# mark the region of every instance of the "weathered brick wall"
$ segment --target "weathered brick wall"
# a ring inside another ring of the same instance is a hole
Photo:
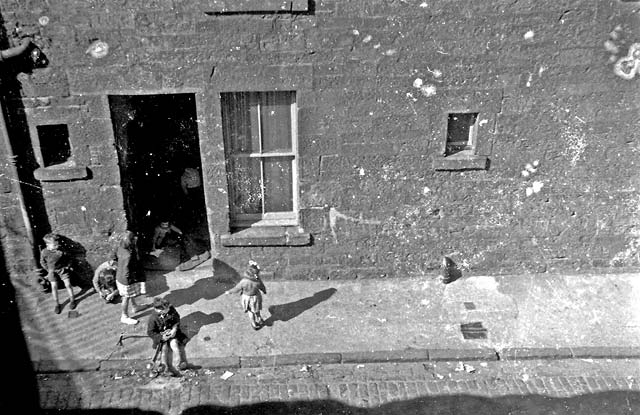
[[[347,0],[295,2],[293,9],[309,5],[309,11],[286,14],[241,13],[255,7],[256,1],[235,2],[245,9],[225,14],[232,2],[176,0],[82,0],[17,2],[2,0],[0,10],[9,36],[18,22],[24,33],[37,32],[50,66],[20,76],[24,110],[29,124],[37,118],[72,120],[70,137],[78,156],[94,173],[90,180],[43,185],[51,227],[83,242],[92,253],[104,251],[109,234],[124,227],[118,168],[106,94],[188,92],[196,93],[203,166],[211,227],[218,257],[236,267],[252,257],[278,276],[297,278],[414,275],[435,270],[443,253],[451,256],[473,273],[570,272],[639,266],[640,230],[638,155],[638,76],[615,72],[615,67],[640,40],[640,2],[559,0],[499,1],[443,0]],[[298,99],[301,221],[314,240],[309,247],[222,248],[218,236],[228,231],[226,181],[222,148],[219,91],[296,89]],[[489,169],[476,171],[435,171],[431,161],[441,153],[447,111],[479,110],[478,154],[489,156]],[[86,51],[96,38],[110,45],[106,57],[93,58]]]

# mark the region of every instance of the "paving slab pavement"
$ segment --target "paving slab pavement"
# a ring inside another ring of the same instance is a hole
[[[148,302],[152,296],[167,297],[181,314],[183,330],[191,337],[186,350],[190,359],[220,366],[295,364],[305,360],[340,362],[403,360],[509,359],[587,357],[640,357],[640,274],[560,275],[548,274],[462,277],[446,286],[434,274],[417,278],[305,281],[265,281],[268,291],[262,307],[269,325],[256,332],[240,308],[240,295],[225,295],[224,291],[234,285],[230,275],[213,275],[211,260],[188,272],[153,272],[148,274]],[[151,358],[151,341],[145,337],[147,311],[141,313],[139,325],[127,326],[119,322],[120,306],[107,304],[91,291],[79,296],[77,316],[68,313],[68,303],[60,315],[54,315],[51,297],[19,283],[16,288],[23,329],[31,357],[38,371],[86,370]],[[66,301],[66,292],[60,290],[61,301]],[[463,333],[460,326],[470,329]],[[123,336],[122,345],[116,345]]]

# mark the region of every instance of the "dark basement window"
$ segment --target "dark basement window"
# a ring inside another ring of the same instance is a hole
[[[488,169],[488,157],[477,155],[478,142],[479,112],[452,112],[446,114],[446,135],[443,139],[443,145],[439,156],[434,157],[433,162],[433,169],[441,171],[482,170]]]
[[[43,163],[43,167],[47,167],[65,163],[71,158],[71,146],[69,140],[69,132],[66,124],[54,124],[52,125],[41,125],[36,127],[38,135]]]
[[[465,153],[470,155],[474,154],[477,134],[478,113],[448,113],[445,156],[448,156],[460,153]]]

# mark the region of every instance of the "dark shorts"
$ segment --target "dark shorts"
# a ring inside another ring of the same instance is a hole
[[[63,269],[55,270],[53,273],[53,281],[49,281],[52,283],[54,282],[58,283],[61,282],[66,285],[70,284],[71,276],[71,269],[69,268],[61,268]],[[44,279],[48,278],[46,275]]]

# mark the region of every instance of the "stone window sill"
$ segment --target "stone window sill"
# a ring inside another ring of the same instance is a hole
[[[444,157],[438,157],[433,160],[433,166],[434,170],[441,171],[477,170],[488,170],[488,156],[483,156],[464,154],[457,154]]]
[[[309,233],[304,232],[300,232],[300,228],[296,227],[272,226],[274,227],[254,227],[230,234],[221,235],[221,246],[230,247],[268,246],[305,246],[311,244],[311,237]]]
[[[38,180],[44,182],[71,181],[78,180],[85,180],[90,178],[88,169],[84,166],[71,166],[62,165],[58,166],[40,167],[34,171],[34,177]]]

